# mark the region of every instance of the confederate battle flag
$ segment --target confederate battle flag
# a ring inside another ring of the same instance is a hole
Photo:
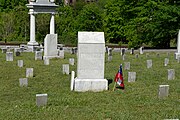
[[[123,74],[122,71],[122,64],[121,64],[117,74],[116,75],[114,81],[119,85],[121,89],[124,89]]]

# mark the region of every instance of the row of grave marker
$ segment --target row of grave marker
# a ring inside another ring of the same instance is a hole
[[[28,79],[29,77],[33,77],[33,68],[26,68],[26,78],[19,78],[19,83],[21,87],[25,86],[26,88],[28,85]],[[49,95],[45,94],[36,94],[36,105],[39,106],[43,106],[47,104],[47,96]],[[69,64],[64,64],[63,63],[62,69],[63,67],[63,74],[69,74],[69,65],[70,64],[70,65],[74,65],[74,58],[69,58],[69,63]],[[5,48],[4,51],[2,50],[3,52],[1,53],[6,53],[6,61],[13,61],[13,52],[7,52]],[[42,55],[42,51],[35,51],[35,60],[41,60],[43,59]],[[23,60],[19,60],[18,59],[17,64],[19,67],[23,67]],[[49,60],[48,58],[44,58],[44,63],[45,65],[49,65]],[[64,52],[62,54],[64,57]],[[18,54],[18,55],[19,56],[21,54]],[[17,56],[17,54],[14,55]],[[20,53],[22,52],[18,52]],[[15,52],[15,49],[14,50]]]

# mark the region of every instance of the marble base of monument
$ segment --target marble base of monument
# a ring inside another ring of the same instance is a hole
[[[75,78],[74,90],[78,92],[83,92],[90,91],[97,92],[101,91],[108,90],[108,81],[105,79],[79,79]]]

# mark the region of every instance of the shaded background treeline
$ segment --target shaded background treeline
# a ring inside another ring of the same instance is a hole
[[[85,3],[84,0],[78,0],[75,4],[67,6],[63,4],[63,1],[57,0],[57,4],[59,4],[59,8],[57,10],[58,14],[56,16],[56,32],[58,35],[58,42],[61,43],[73,45],[76,45],[77,41],[77,31],[101,31],[105,32],[106,43],[128,44],[129,47],[138,47],[145,44],[154,47],[168,48],[171,46],[176,45],[177,38],[177,34],[180,27],[180,1],[176,0],[150,0],[146,1],[142,0],[99,0],[93,3]],[[13,41],[20,41],[24,42],[29,41],[29,19],[28,10],[26,6],[28,2],[27,0],[0,0],[0,41],[4,42]],[[41,43],[49,32],[49,28],[50,14],[36,14],[36,40]]]

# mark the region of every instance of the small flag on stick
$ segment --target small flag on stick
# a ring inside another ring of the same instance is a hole
[[[114,91],[116,84],[116,83],[121,87],[119,88],[124,89],[123,75],[122,70],[122,64],[121,64],[117,74],[116,75],[114,80],[115,82],[113,90]]]

